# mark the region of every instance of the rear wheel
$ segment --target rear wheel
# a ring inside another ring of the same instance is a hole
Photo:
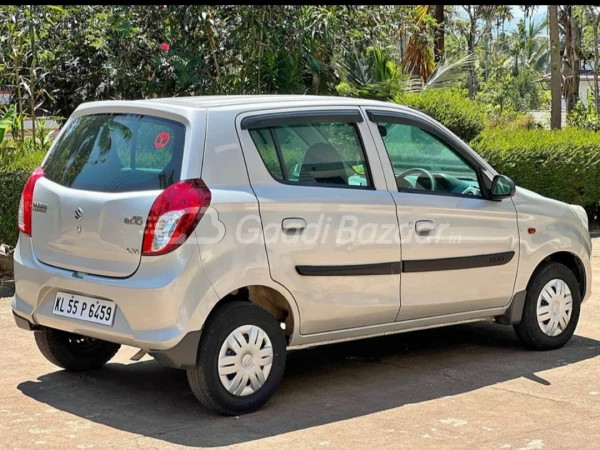
[[[199,349],[197,366],[187,370],[188,380],[193,393],[204,406],[221,414],[234,415],[249,413],[258,409],[266,403],[277,389],[285,369],[286,347],[285,337],[278,322],[266,310],[247,302],[233,302],[224,304],[206,324]]]
[[[514,326],[517,335],[527,348],[538,350],[547,350],[559,348],[566,344],[573,335],[579,319],[581,299],[578,282],[573,273],[564,265],[554,262],[550,262],[540,269],[534,276],[528,289],[521,322]]]
[[[40,351],[45,358],[56,366],[73,371],[81,371],[99,368],[105,364],[116,354],[121,345],[68,332],[47,328],[34,332],[35,340]]]

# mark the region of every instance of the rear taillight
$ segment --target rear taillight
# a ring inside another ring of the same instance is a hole
[[[154,256],[169,253],[184,243],[188,237],[192,233],[211,201],[211,192],[201,179],[193,179],[179,182],[167,188],[157,197],[152,206],[145,226],[142,249],[142,256]]]
[[[44,176],[43,168],[36,168],[30,176],[26,183],[20,199],[18,214],[18,226],[20,231],[26,235],[31,236],[32,230],[33,197],[35,185],[38,179]]]

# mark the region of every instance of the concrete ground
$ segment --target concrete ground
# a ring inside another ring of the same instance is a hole
[[[532,352],[522,349],[511,328],[485,323],[451,327],[329,346],[290,353],[287,368],[280,390],[260,412],[240,417],[219,417],[204,410],[190,392],[184,372],[162,367],[147,356],[139,362],[129,362],[136,349],[123,348],[107,367],[81,375],[58,370],[39,354],[31,333],[15,328],[8,298],[0,299],[0,448],[5,449],[108,449],[237,448],[242,449],[369,448],[427,448],[528,449],[600,448],[600,273],[600,250],[594,251],[594,295],[583,307],[581,321],[573,339],[562,349],[549,352]],[[0,297],[9,295],[6,285],[0,287]],[[594,239],[595,249],[599,247],[600,239]]]

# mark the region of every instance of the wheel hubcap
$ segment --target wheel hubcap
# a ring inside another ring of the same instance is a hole
[[[248,354],[246,354],[242,359],[242,366],[245,368],[250,368],[251,364],[252,366],[253,359],[252,355]]]
[[[570,321],[572,312],[572,297],[571,292],[567,284],[563,280],[555,279],[548,282],[543,288],[537,300],[537,318],[540,328],[546,335],[554,337],[560,335],[567,327]]]
[[[257,326],[251,325],[244,325],[236,329],[229,335],[221,346],[218,363],[218,372],[222,385],[232,394],[238,396],[244,396],[252,394],[262,387],[269,375],[273,360],[273,351],[271,342],[264,330]]]

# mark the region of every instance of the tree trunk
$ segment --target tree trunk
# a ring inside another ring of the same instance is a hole
[[[468,36],[468,54],[474,54],[475,50],[474,49],[475,43],[476,29],[477,23],[475,15],[470,15],[470,28]],[[469,96],[472,100],[475,96],[476,92],[476,78],[475,67],[474,63],[475,59],[473,59],[469,65],[469,73],[468,84]]]
[[[12,53],[15,77],[15,82],[17,90],[18,116],[21,142],[24,142],[25,136],[24,120],[23,99],[21,87],[21,81],[19,59],[19,54],[23,46],[23,38],[22,36],[14,38],[12,49]],[[15,22],[19,24],[20,9],[17,9],[16,18]],[[17,50],[17,45],[19,46],[19,50]]]
[[[400,58],[401,62],[404,58],[406,53],[406,34],[405,30],[402,30],[400,34]]]
[[[579,97],[579,73],[580,33],[577,20],[573,14],[572,6],[566,6],[564,13],[561,14],[560,21],[563,27],[565,35],[565,49],[562,63],[564,84],[563,89],[563,93],[566,103],[567,113],[570,113],[574,107]]]
[[[490,41],[491,43],[493,38],[492,33],[492,26],[489,26],[489,31],[487,35],[486,37],[485,35],[485,46],[484,67],[485,68],[484,75],[484,80],[487,84],[489,76],[489,49]]]
[[[575,69],[572,64],[572,56],[573,50],[572,46],[573,42],[571,23],[570,17],[571,15],[571,6],[566,6],[565,11],[559,15],[559,22],[562,26],[564,31],[564,40],[565,44],[564,51],[561,63],[561,73],[563,81],[562,90],[566,105],[566,109],[569,114],[572,110],[574,105],[573,99],[574,97],[573,86],[573,78]]]
[[[561,129],[561,85],[560,62],[560,47],[558,21],[557,5],[549,5],[550,46],[551,60],[551,129]]]
[[[599,48],[600,42],[598,34],[598,29],[600,20],[600,16],[594,18],[593,30],[594,38],[594,98],[596,114],[600,113],[600,95],[598,95],[599,87],[598,65],[599,63]]]
[[[217,81],[217,94],[224,94],[223,90],[223,86],[220,73],[220,66],[218,61],[216,40],[215,39],[213,31],[211,27],[211,21],[210,23],[211,16],[210,12],[207,12],[207,19],[204,24],[207,37],[209,41],[215,69]]]
[[[578,21],[575,15],[571,13],[571,26],[573,42],[572,47],[573,52],[572,55],[573,83],[573,107],[579,99],[580,79],[580,61],[579,57],[581,52],[581,35],[582,31]]]
[[[435,32],[434,51],[434,59],[436,63],[440,62],[444,58],[445,38],[445,24],[444,9],[444,5],[435,5],[434,18],[438,26]]]
[[[35,148],[36,136],[36,123],[35,100],[36,102],[35,94],[36,84],[35,75],[36,53],[34,26],[33,6],[29,5],[30,15],[28,20],[29,24],[30,41],[31,49],[31,55],[30,78],[29,82],[30,92],[30,103],[32,127],[32,137],[34,146]]]

